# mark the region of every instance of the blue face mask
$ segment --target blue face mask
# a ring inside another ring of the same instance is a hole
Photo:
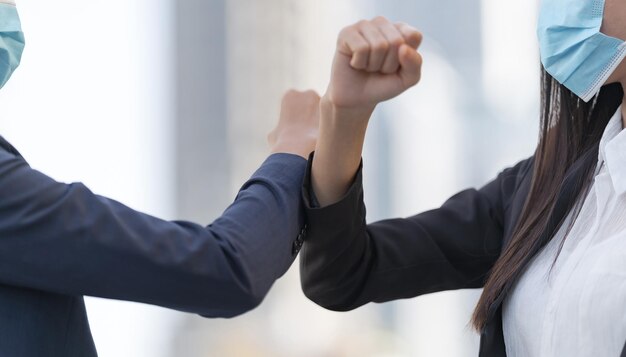
[[[626,55],[626,45],[622,40],[604,35],[600,31],[603,19],[605,0],[541,0],[538,27],[538,36],[542,63],[548,73],[583,100],[587,102],[595,96]]]
[[[20,20],[15,6],[13,2],[8,0],[0,0],[0,88],[4,86],[20,63],[25,42],[21,27]]]

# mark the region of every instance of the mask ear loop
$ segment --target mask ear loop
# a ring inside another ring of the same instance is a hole
[[[600,93],[600,91],[597,92],[592,98],[591,105],[589,113],[589,117],[586,119],[590,119],[590,117],[593,112],[594,111],[598,101]],[[581,106],[583,101],[580,97],[576,96],[577,101],[576,102],[577,109],[579,109]]]

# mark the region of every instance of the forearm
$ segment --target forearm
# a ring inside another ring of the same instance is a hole
[[[528,175],[533,160],[526,160],[510,169],[504,170],[497,178],[478,190],[470,189],[462,191],[448,199],[440,208],[424,212],[408,218],[386,220],[366,225],[365,216],[366,209],[363,201],[362,174],[360,170],[345,196],[338,202],[323,208],[316,207],[309,201],[310,174],[305,175],[304,199],[309,231],[301,256],[301,277],[303,290],[306,296],[319,305],[331,310],[344,311],[353,309],[369,302],[381,302],[417,296],[438,291],[482,287],[486,275],[500,255],[503,242],[505,209],[519,186]]]
[[[353,181],[360,164],[363,146],[368,122],[374,108],[369,108],[358,110],[344,110],[333,105],[325,96],[320,103],[320,132],[312,167],[312,184],[317,200],[322,207],[338,202],[346,193]]]
[[[258,304],[274,281],[288,269],[295,257],[292,247],[303,222],[299,194],[306,163],[302,158],[281,155],[270,157],[244,186],[235,201],[209,228],[187,222],[168,222],[133,210],[117,202],[93,194],[82,184],[66,185],[58,183],[28,167],[23,160],[0,153],[0,282],[7,284],[72,295],[87,295],[143,302],[211,316],[231,316],[245,312]]]
[[[371,247],[366,236],[365,221],[365,206],[363,201],[362,176],[360,168],[357,172],[352,184],[342,198],[337,202],[322,208],[317,207],[309,198],[313,196],[311,192],[311,166],[309,166],[303,187],[304,202],[309,229],[306,242],[301,253],[300,270],[303,291],[308,298],[319,305],[331,310],[344,311],[356,307],[354,303],[357,296],[361,296],[362,287],[367,280],[373,261]]]
[[[313,163],[313,188],[321,206],[333,204],[343,197],[353,180],[359,164],[366,130],[369,119],[376,105],[398,95],[417,83],[421,75],[421,57],[416,51],[421,41],[421,34],[405,24],[393,24],[380,16],[371,21],[362,21],[346,28],[340,33],[329,86],[320,106],[320,134]]]

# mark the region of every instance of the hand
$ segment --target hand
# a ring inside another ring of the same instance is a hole
[[[419,82],[421,76],[422,56],[416,51],[422,40],[422,35],[415,29],[405,24],[399,23],[394,24],[383,17],[377,17],[370,21],[361,21],[342,30],[339,36],[333,66],[331,80],[324,100],[329,102],[333,107],[355,111],[361,109],[372,111],[378,103],[393,98]]]
[[[368,121],[376,105],[381,102],[395,97],[417,83],[421,76],[422,58],[417,51],[423,36],[410,26],[403,24],[393,24],[384,18],[378,17],[371,21],[362,21],[346,28],[339,35],[330,84],[320,104],[320,134],[312,167],[312,185],[321,207],[338,202],[350,186],[359,167]]]
[[[290,90],[283,96],[279,121],[276,127],[268,136],[268,141],[270,145],[272,153],[288,153],[298,155],[307,159],[311,152],[315,150],[319,129],[319,113],[320,97],[315,91],[298,92],[300,91]]]

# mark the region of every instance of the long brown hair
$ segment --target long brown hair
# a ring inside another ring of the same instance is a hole
[[[493,318],[502,301],[532,259],[551,239],[563,223],[563,218],[554,224],[550,222],[560,192],[569,170],[576,161],[586,155],[597,155],[600,139],[609,121],[623,100],[623,91],[620,84],[605,85],[598,96],[587,104],[542,69],[541,88],[541,117],[539,142],[534,156],[533,173],[529,193],[509,243],[504,249],[487,279],[472,318],[472,325],[481,332],[489,320]],[[569,198],[566,205],[566,212],[574,211],[575,216],[580,212],[582,198],[590,188],[597,160],[584,160],[580,176],[567,194]]]

